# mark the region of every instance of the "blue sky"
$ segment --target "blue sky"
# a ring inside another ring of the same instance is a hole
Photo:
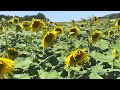
[[[18,16],[33,15],[35,15],[39,13],[39,12],[43,14],[52,21],[55,22],[67,21],[76,20],[81,20],[81,18],[85,18],[86,19],[90,17],[92,17],[92,15],[98,16],[98,17],[113,13],[120,13],[120,11],[0,11],[0,14],[6,15],[10,15],[15,16],[15,15]]]

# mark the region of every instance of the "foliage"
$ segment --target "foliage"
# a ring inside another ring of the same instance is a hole
[[[120,77],[120,69],[119,71],[120,65],[120,58],[114,60],[114,55],[113,57],[112,50],[115,48],[120,54],[120,48],[119,50],[120,44],[120,38],[119,33],[117,33],[111,37],[109,38],[108,39],[108,35],[103,35],[100,41],[90,44],[89,42],[89,38],[96,29],[100,29],[103,33],[108,32],[108,30],[115,22],[108,23],[108,19],[102,20],[101,22],[98,18],[99,22],[100,23],[94,24],[92,22],[85,20],[80,21],[82,22],[74,22],[74,25],[72,23],[68,22],[60,22],[56,24],[54,23],[50,24],[46,24],[46,26],[42,27],[41,30],[40,30],[36,32],[32,32],[31,29],[19,29],[18,31],[17,25],[10,25],[6,24],[6,20],[4,20],[4,23],[1,23],[1,26],[6,27],[4,32],[0,32],[0,38],[1,36],[0,43],[0,55],[1,57],[5,57],[5,52],[7,48],[15,48],[19,51],[19,56],[14,60],[15,64],[15,67],[14,76],[9,78],[16,79],[119,79]],[[74,66],[67,68],[65,64],[65,60],[70,53],[79,48],[80,48],[84,50],[89,53],[89,60],[83,65],[78,65],[74,67]],[[41,43],[42,39],[47,32],[50,31],[55,30],[53,29],[57,26],[61,26],[64,30],[64,34],[59,34],[56,39],[49,47],[45,48],[43,48]],[[71,37],[68,32],[69,29],[74,26],[77,27],[77,28],[81,30],[79,35],[75,37]],[[84,23],[86,24],[84,28],[80,28],[80,23]],[[34,18],[32,17],[27,16],[22,20],[28,20],[28,18]],[[40,18],[40,17],[38,16],[42,14],[38,14],[37,18]],[[45,18],[43,17],[45,16],[41,17],[42,18]],[[0,21],[3,22],[3,20]]]

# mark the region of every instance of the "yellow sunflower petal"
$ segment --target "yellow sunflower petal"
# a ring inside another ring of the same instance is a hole
[[[15,70],[14,68],[15,66],[14,61],[11,60],[7,58],[0,58],[0,78],[3,78],[3,76],[6,76],[7,78],[8,74],[12,74],[10,73]]]

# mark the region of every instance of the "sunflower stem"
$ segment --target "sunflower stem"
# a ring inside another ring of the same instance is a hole
[[[92,44],[90,42],[88,45],[89,50],[88,51],[90,55],[91,52],[91,48]]]
[[[112,69],[114,69],[115,59],[113,59],[113,65]]]
[[[90,37],[90,29],[88,32],[88,51],[90,55],[91,51],[91,48],[92,44],[91,44],[89,39]]]
[[[43,46],[43,59],[45,56],[45,48]]]
[[[6,50],[8,48],[8,44],[7,39],[7,37],[8,39],[7,34],[5,29],[5,38],[6,46]],[[8,27],[7,28],[8,30]]]
[[[72,78],[71,77],[71,71],[69,67],[68,72],[68,79]]]
[[[114,30],[114,45],[115,43],[115,42],[116,30]]]
[[[68,36],[67,34],[68,43],[66,43],[66,49],[65,49],[68,53],[68,46],[70,42],[69,34]]]

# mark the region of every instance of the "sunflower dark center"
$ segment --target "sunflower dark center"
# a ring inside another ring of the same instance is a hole
[[[81,26],[82,27],[84,27],[83,23]]]
[[[14,19],[14,22],[17,23],[18,23],[18,19]]]
[[[32,26],[34,28],[40,27],[38,26],[40,25],[39,21],[35,21]]]
[[[50,34],[45,37],[45,42],[47,43],[51,42],[54,36],[52,33],[48,33]]]
[[[118,25],[120,25],[120,20],[118,20]]]
[[[12,24],[12,21],[9,21],[9,24]]]
[[[8,54],[11,56],[16,56],[17,54],[17,52],[12,50],[8,51]]]
[[[79,55],[76,55],[75,59],[78,60],[81,58],[82,54],[77,54]]]
[[[97,18],[95,16],[94,20],[97,21]]]
[[[94,34],[96,35],[92,35],[92,39],[94,40],[98,38],[99,34],[99,33]]]
[[[56,28],[55,31],[58,31],[60,33],[63,31],[59,28]]]
[[[110,35],[114,34],[113,30],[112,32],[111,30]]]
[[[75,61],[72,55],[70,58],[70,66],[74,65],[75,63]]]
[[[23,24],[24,27],[28,27],[29,25],[30,24],[26,22],[24,23]]]
[[[71,35],[74,35],[77,31],[75,28],[73,29],[71,29],[70,32],[75,32]]]

